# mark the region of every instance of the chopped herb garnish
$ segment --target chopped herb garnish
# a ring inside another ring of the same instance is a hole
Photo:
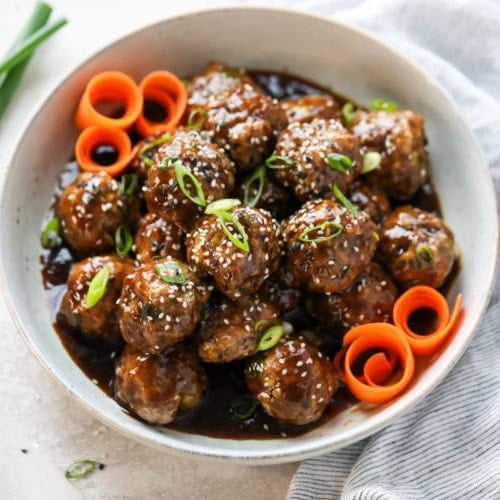
[[[334,238],[338,236],[342,233],[344,228],[342,224],[334,221],[327,221],[309,228],[305,229],[299,236],[299,241],[307,243],[317,243],[329,240]],[[326,234],[326,228],[332,228],[333,230],[330,234]],[[309,234],[314,232],[318,235],[314,238],[310,238]]]
[[[182,165],[182,161],[178,158],[172,157],[168,157],[164,159],[157,166],[158,169],[162,170],[166,170],[178,164]]]
[[[206,206],[205,196],[200,182],[194,174],[189,170],[180,162],[175,162],[173,165],[175,169],[176,178],[180,188],[184,195],[191,201],[197,205],[202,206]],[[191,182],[194,188],[196,194],[193,196],[189,191],[186,185],[185,180],[186,178]]]
[[[223,199],[217,200],[211,203],[207,206],[205,210],[205,214],[216,214],[220,211],[227,211],[241,204],[241,201],[238,199],[233,199],[229,198],[227,199]]]
[[[236,397],[231,403],[230,410],[232,416],[236,419],[241,421],[245,421],[251,418],[254,414],[259,404],[258,400],[253,395],[249,394],[245,394]]]
[[[380,167],[381,159],[381,153],[374,151],[366,153],[363,157],[363,166],[360,174],[365,174],[370,172]]]
[[[142,308],[141,313],[142,319],[145,320],[154,321],[158,319],[160,314],[158,310],[157,310],[149,303],[145,303]]]
[[[185,271],[182,266],[175,262],[168,262],[157,264],[154,269],[156,273],[160,278],[162,280],[170,284],[184,284],[187,280],[187,276]]]
[[[335,170],[342,172],[346,172],[352,167],[353,163],[351,158],[345,155],[335,153],[328,154],[326,159],[329,167]]]
[[[242,185],[243,189],[243,201],[246,206],[253,207],[257,205],[261,198],[263,192],[266,176],[266,169],[264,165],[260,165],[260,166],[256,168],[252,174]],[[255,195],[251,197],[252,186],[255,186]]]
[[[73,463],[66,469],[65,474],[66,479],[79,479],[87,477],[94,472],[102,465],[97,462],[92,460],[81,460]]]
[[[272,155],[265,160],[265,164],[269,169],[278,170],[289,169],[294,165],[294,161],[288,157],[276,155]]]
[[[357,110],[352,102],[349,101],[344,104],[341,109],[341,112],[344,118],[344,123],[345,121],[346,125],[350,125],[352,122],[357,112]]]
[[[198,108],[190,112],[188,119],[187,124],[189,128],[194,129],[200,129],[204,126],[207,116],[207,110],[204,108]]]
[[[133,238],[128,228],[124,225],[120,225],[116,230],[114,235],[115,239],[115,250],[117,254],[121,257],[126,257],[132,248],[133,244]]]
[[[94,275],[94,276],[90,282],[85,304],[85,308],[89,309],[93,307],[101,300],[105,293],[111,270],[107,265]]]
[[[169,135],[165,135],[154,141],[146,144],[141,148],[138,154],[138,159],[148,167],[154,166],[153,157],[158,147],[166,143],[172,142],[175,136]]]
[[[336,197],[342,204],[352,215],[357,216],[358,214],[358,210],[356,206],[345,196],[337,185],[338,184],[334,184],[332,189]]]
[[[416,251],[416,256],[419,261],[424,264],[430,264],[433,262],[434,256],[433,252],[429,245],[421,244],[417,246]]]
[[[248,239],[248,235],[244,227],[235,216],[225,211],[218,211],[216,214],[218,217],[224,232],[231,242],[238,248],[246,252],[250,251]],[[237,234],[233,233],[226,223],[226,222],[231,224]]]
[[[135,174],[123,174],[120,181],[119,196],[129,196],[133,194],[138,184],[138,176]]]
[[[55,217],[50,220],[46,224],[41,236],[41,242],[43,247],[52,249],[57,247],[61,244],[60,229],[60,223],[59,218]]]
[[[391,101],[386,100],[382,98],[378,98],[374,100],[373,100],[371,104],[371,109],[373,110],[380,111],[384,111],[391,112],[397,110],[398,108],[397,104]]]
[[[283,336],[285,331],[283,325],[279,324],[280,325],[274,325],[265,330],[260,339],[256,348],[260,351],[265,351],[275,346]]]

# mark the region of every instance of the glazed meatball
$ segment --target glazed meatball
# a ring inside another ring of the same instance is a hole
[[[287,220],[283,232],[285,244],[285,268],[297,282],[301,283],[311,291],[323,293],[333,293],[347,288],[372,259],[376,248],[378,238],[375,225],[368,215],[361,210],[356,216],[339,203],[329,199],[308,201],[293,215]]]
[[[229,156],[236,164],[238,171],[244,171],[260,165],[271,152],[275,144],[276,136],[286,125],[286,117],[283,111],[274,103],[272,98],[257,91],[250,85],[247,84],[243,87],[239,87],[224,93],[212,96],[208,100],[204,110],[203,128],[212,131],[215,143],[224,149]]]
[[[321,417],[337,388],[338,384],[331,361],[326,357],[313,345],[304,339],[300,337],[280,341],[276,346],[264,352],[261,360],[257,363],[251,363],[257,369],[247,370],[245,380],[250,391],[258,398],[266,413],[283,423],[295,425],[303,425],[315,421]]]
[[[278,309],[271,303],[254,294],[231,300],[223,296],[210,302],[204,313],[198,329],[198,354],[203,361],[214,363],[223,363],[251,356],[257,352],[257,346],[264,329],[265,325],[270,326],[278,323]]]
[[[98,173],[85,172],[79,175],[63,192],[55,211],[61,222],[62,235],[73,251],[80,257],[109,252],[115,247],[115,232],[121,224],[130,227],[140,218],[140,202],[136,196],[123,194],[120,189],[120,182],[114,179],[104,172]]]
[[[177,344],[156,355],[144,354],[131,345],[126,345],[122,353],[116,368],[115,387],[116,398],[136,415],[149,423],[162,425],[170,423],[178,416],[190,411],[198,406],[207,387],[207,378],[203,368],[193,353],[181,344]]]
[[[141,220],[135,235],[134,242],[134,249],[137,261],[142,263],[170,256],[181,260],[185,258],[185,253],[183,241],[185,233],[181,228],[157,215],[152,213],[147,213]]]
[[[361,324],[379,322],[389,322],[392,318],[392,309],[399,294],[397,288],[388,274],[377,263],[372,262],[358,275],[354,281],[346,290],[330,294],[309,294],[305,300],[305,306],[308,314],[327,334],[341,337],[348,329]]]
[[[119,305],[120,313],[120,327],[124,340],[133,345],[141,351],[148,353],[157,353],[182,340],[194,330],[200,318],[203,304],[208,300],[210,293],[209,287],[198,279],[185,263],[170,257],[156,261],[146,263],[124,279]]]
[[[281,258],[280,239],[280,233],[278,224],[267,211],[239,205],[226,212],[224,217],[217,215],[207,215],[199,218],[192,232],[186,238],[187,259],[194,271],[202,276],[209,275],[213,277],[217,289],[230,298],[235,298],[239,296],[256,292],[269,275],[277,269]],[[235,244],[224,230],[224,226],[228,232],[239,245]],[[238,229],[238,225],[240,230],[244,230],[246,239]],[[247,247],[241,249],[246,241]]]
[[[286,187],[291,189],[301,202],[319,197],[332,198],[332,187],[335,183],[344,194],[359,173],[362,166],[358,139],[337,120],[330,120],[316,119],[309,123],[293,122],[279,136],[273,155],[278,159],[285,159],[281,169],[275,169],[276,178]]]
[[[348,192],[349,199],[358,208],[368,213],[374,222],[379,225],[385,220],[392,210],[389,197],[382,191],[359,181],[355,181]]]
[[[256,83],[240,68],[233,68],[219,62],[212,62],[204,68],[202,72],[193,76],[187,84],[186,88],[188,95],[188,109],[202,107],[206,106],[209,97],[216,95],[242,87],[246,84],[251,86],[257,91],[261,91]]]
[[[340,102],[331,96],[317,95],[307,95],[296,98],[284,99],[280,100],[279,107],[285,111],[289,123],[296,122],[309,122],[316,118],[331,119],[336,119],[340,120],[342,117]]]
[[[387,269],[395,280],[401,287],[406,288],[416,285],[425,285],[438,288],[444,283],[453,266],[457,256],[453,233],[443,220],[431,213],[411,206],[403,206],[392,212],[389,218],[381,227],[379,248],[377,254],[377,258]]]
[[[86,334],[104,338],[120,338],[119,317],[116,302],[120,296],[124,277],[133,271],[132,261],[126,258],[122,259],[113,255],[89,257],[78,262],[72,267],[67,280],[67,289],[62,300],[59,312],[59,316],[64,322]],[[106,283],[104,295],[93,307],[87,307],[87,297],[90,282],[105,266],[109,271],[109,276]]]
[[[381,159],[379,167],[365,175],[367,182],[381,189],[391,197],[398,200],[409,200],[424,183],[428,177],[428,157],[425,145],[424,119],[419,115],[409,110],[397,110],[392,112],[384,111],[358,111],[353,119],[351,130],[360,140],[362,153],[373,151],[381,153]]]
[[[161,145],[156,152],[153,163],[148,170],[147,185],[145,191],[145,197],[148,210],[180,226],[186,230],[190,228],[196,218],[203,213],[205,205],[215,200],[226,197],[232,190],[234,186],[234,165],[220,149],[210,142],[208,135],[195,130],[183,129],[178,129],[172,140]]]
[[[299,306],[303,294],[300,286],[289,272],[286,272],[283,267],[279,267],[263,284],[259,290],[259,294],[264,298],[276,305],[281,313],[287,312],[292,310]]]

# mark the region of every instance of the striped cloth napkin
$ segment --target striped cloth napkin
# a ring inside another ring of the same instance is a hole
[[[375,435],[344,449],[303,462],[299,467],[290,486],[287,500],[310,499],[370,499],[374,500],[451,499],[500,499],[500,279],[487,315],[465,354],[442,384],[409,413]],[[405,54],[439,80],[455,99],[479,140],[494,175],[498,195],[500,183],[500,3],[494,0],[332,0],[328,1],[291,2],[297,7],[328,15],[370,31]]]

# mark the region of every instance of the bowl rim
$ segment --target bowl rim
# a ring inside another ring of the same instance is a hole
[[[408,412],[439,385],[460,359],[472,340],[488,307],[495,283],[494,277],[499,267],[498,201],[494,193],[493,177],[481,146],[472,130],[462,120],[461,125],[483,166],[489,173],[495,206],[495,218],[497,222],[494,235],[496,260],[494,264],[493,277],[487,291],[487,297],[477,314],[478,320],[472,333],[455,354],[438,372],[435,378],[410,399],[404,398],[394,401],[384,414],[385,418],[366,422],[341,440],[334,443],[316,439],[293,446],[264,453],[247,450],[241,445],[241,451],[213,449],[209,446],[187,443],[174,438],[154,430],[154,426],[146,426],[143,433],[139,434],[124,423],[107,416],[96,409],[90,400],[75,387],[65,383],[63,376],[52,368],[23,326],[23,320],[16,310],[14,299],[10,293],[4,266],[4,249],[0,247],[0,284],[9,313],[26,344],[42,366],[60,385],[72,399],[85,408],[93,417],[122,434],[157,449],[187,456],[254,465],[290,462],[308,458],[341,448],[370,436]],[[248,12],[272,12],[278,15],[304,17],[353,32],[368,42],[379,46],[426,78],[428,84],[436,88],[456,114],[460,115],[457,104],[450,93],[434,77],[408,57],[369,31],[330,16],[293,8],[237,5],[233,6],[201,8],[170,16],[144,24],[119,36],[108,42],[75,64],[44,93],[40,96],[25,120],[2,178],[3,185],[0,194],[0,220],[3,210],[3,200],[14,164],[21,150],[23,141],[38,114],[46,107],[61,87],[93,59],[123,42],[148,29],[195,16],[238,12],[241,16]],[[237,440],[243,444],[246,440]],[[213,438],[216,442],[222,439]]]

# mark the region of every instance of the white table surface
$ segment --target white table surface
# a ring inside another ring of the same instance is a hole
[[[104,426],[69,398],[38,363],[21,338],[9,316],[4,299],[0,296],[0,470],[0,499],[122,499],[161,498],[182,499],[193,498],[216,499],[284,499],[291,478],[298,464],[294,463],[276,466],[253,466],[230,465],[175,456],[169,453],[151,449],[122,436]],[[25,75],[22,85],[0,123],[0,183],[21,132],[39,102],[73,67],[107,43],[150,22],[192,9],[227,4],[248,4],[245,0],[233,1],[185,0],[178,2],[163,0],[146,0],[126,2],[122,0],[47,0],[54,8],[52,20],[65,16],[70,22],[38,50]],[[0,15],[0,58],[5,52],[34,8],[35,0],[3,0]],[[87,458],[103,462],[107,467],[87,478],[71,483],[64,476],[65,468],[74,461]],[[288,2],[277,1],[272,5],[284,5]],[[0,239],[1,245],[9,243]]]

